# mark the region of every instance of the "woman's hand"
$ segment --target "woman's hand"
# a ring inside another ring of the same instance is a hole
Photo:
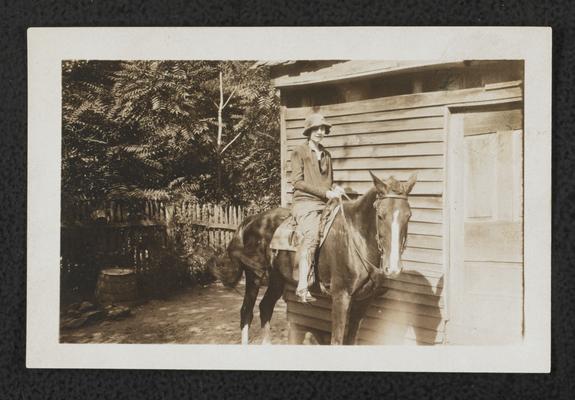
[[[326,197],[328,200],[337,199],[341,198],[342,194],[340,191],[332,190],[328,190],[326,193]]]
[[[345,189],[342,187],[338,185],[334,185],[332,189],[332,191],[339,192],[341,196],[345,194]]]

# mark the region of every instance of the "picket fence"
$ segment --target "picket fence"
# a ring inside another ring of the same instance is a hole
[[[110,201],[106,205],[97,207],[89,202],[77,203],[69,213],[71,222],[62,224],[63,226],[90,227],[96,222],[109,228],[164,227],[169,230],[174,228],[175,224],[189,224],[196,227],[201,227],[203,244],[220,250],[226,247],[237,228],[244,218],[245,209],[240,206],[225,206],[208,203],[201,204],[183,201],[178,203],[150,200],[144,201]]]
[[[193,204],[184,202],[179,204],[174,204],[174,219],[180,224],[190,224],[194,226],[203,228],[204,232],[204,244],[220,250],[224,249],[232,238],[234,231],[238,228],[244,217],[244,209],[240,206],[231,206],[227,207],[213,204]]]

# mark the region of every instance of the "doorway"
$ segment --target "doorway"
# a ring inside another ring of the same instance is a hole
[[[447,343],[456,344],[504,344],[521,341],[523,328],[523,121],[522,102],[450,109],[447,118],[447,195],[446,204],[449,215],[449,233],[447,237],[449,252],[449,300],[449,318],[446,328]]]

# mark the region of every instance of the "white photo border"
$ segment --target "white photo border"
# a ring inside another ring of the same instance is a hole
[[[32,28],[28,30],[28,159],[27,324],[26,366],[30,368],[114,368],[147,369],[386,371],[479,372],[550,372],[551,315],[551,29],[542,27],[353,27],[261,28]],[[265,346],[170,344],[59,344],[60,201],[61,157],[61,93],[62,59],[131,60],[163,59],[186,60],[204,59],[221,60],[355,59],[372,60],[440,60],[521,59],[525,60],[524,235],[524,282],[525,336],[522,344],[499,346],[293,346],[283,345]]]

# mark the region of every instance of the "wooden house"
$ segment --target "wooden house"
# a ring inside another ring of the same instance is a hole
[[[523,61],[455,61],[433,62],[345,61],[271,61],[272,78],[281,98],[282,202],[286,207],[291,203],[290,166],[290,150],[305,140],[301,134],[305,117],[314,111],[322,113],[333,126],[331,134],[322,142],[332,154],[335,181],[352,193],[362,194],[372,186],[368,169],[383,179],[391,175],[403,181],[415,170],[418,174],[418,181],[410,196],[412,216],[408,229],[407,247],[403,255],[405,270],[397,279],[388,280],[386,293],[376,300],[362,324],[359,336],[360,343],[409,343],[438,344],[508,343],[521,339],[523,319],[522,197],[523,163]],[[294,329],[330,332],[329,301],[320,301],[315,307],[292,302],[291,293],[286,293],[290,326]]]

